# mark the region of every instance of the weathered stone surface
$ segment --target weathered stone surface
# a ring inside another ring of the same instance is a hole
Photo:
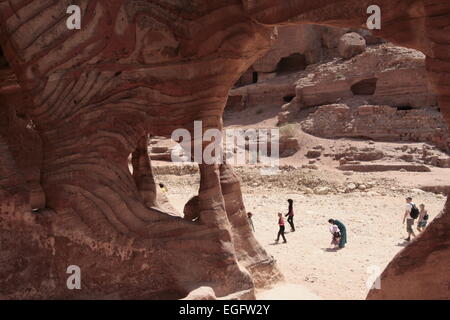
[[[204,129],[221,128],[221,118],[229,90],[238,79],[269,47],[274,25],[285,23],[321,23],[355,28],[365,24],[369,1],[347,0],[344,5],[331,1],[316,2],[268,0],[187,1],[140,2],[138,7],[134,2],[118,0],[81,1],[84,21],[82,30],[68,30],[64,23],[67,1],[52,1],[43,10],[36,1],[0,2],[0,44],[21,85],[22,93],[28,100],[23,111],[32,120],[43,143],[40,183],[45,193],[47,210],[32,216],[28,188],[21,169],[15,162],[8,142],[0,136],[1,159],[0,176],[1,193],[0,230],[1,243],[0,294],[5,298],[181,298],[207,282],[219,298],[238,292],[252,292],[255,283],[270,281],[277,272],[270,257],[266,256],[244,223],[243,210],[235,200],[240,191],[237,183],[231,183],[232,195],[227,201],[227,178],[231,170],[212,165],[200,165],[199,216],[202,223],[192,223],[160,209],[158,202],[146,201],[146,188],[138,187],[128,169],[127,160],[145,134],[168,136],[176,129],[185,128],[192,133],[194,120],[202,120]],[[449,3],[429,0],[395,2],[384,0],[378,2],[390,15],[383,15],[383,28],[375,35],[422,51],[426,56],[426,68],[445,120],[450,123],[449,59]],[[381,294],[386,297],[394,296],[403,283],[412,283],[411,277],[418,276],[417,290],[402,290],[404,297],[442,298],[448,276],[450,215],[447,204],[446,212],[438,219],[388,267],[383,280],[392,284],[383,288]],[[67,291],[67,266],[74,263],[82,267],[86,291]],[[418,32],[409,25],[422,25]],[[400,271],[393,275],[390,271],[397,266]]]
[[[305,68],[312,64],[325,61],[339,56],[337,45],[340,37],[351,29],[314,25],[301,25],[299,26],[286,26],[277,28],[271,48],[263,57],[259,59],[244,73],[230,93],[226,108],[237,111],[256,106],[265,107],[275,104],[279,105],[287,101],[288,97],[294,98],[295,93],[292,87]],[[289,103],[289,111],[283,110],[280,114],[279,124],[289,121],[293,118],[300,107],[301,100],[297,91],[296,103]],[[369,30],[355,29],[355,35],[362,34],[368,38],[370,34]],[[264,81],[268,83],[261,85]],[[313,71],[315,67],[311,66]]]
[[[360,35],[354,32],[350,32],[352,33],[347,33],[341,36],[338,43],[338,49],[340,54],[342,58],[348,59],[352,57],[365,51],[366,47],[366,42],[364,38]]]
[[[317,158],[321,156],[321,151],[317,150],[309,150],[308,152],[307,150],[306,157],[309,158]]]
[[[296,71],[304,69],[307,65],[318,62],[321,58],[321,44],[320,40],[322,31],[320,26],[314,25],[303,25],[301,26],[286,26],[278,27],[275,37],[276,37],[272,44],[272,48],[262,57],[255,62],[252,67],[254,71],[263,73],[282,72],[279,68],[283,58],[288,62],[287,59],[294,56],[296,54],[302,55],[304,60],[304,64],[291,64],[291,71]]]
[[[23,113],[26,103],[19,85],[17,84],[17,80],[11,70],[4,69],[0,71],[0,134],[6,144],[10,155],[24,181],[24,185],[27,189],[30,206],[34,209],[45,208],[45,196],[40,182],[40,178],[42,162],[42,140],[35,128],[33,122]]]
[[[278,119],[277,125],[279,126],[291,121],[295,119],[295,118],[298,114],[300,110],[300,103],[298,103],[298,97],[294,97],[289,103],[285,104],[281,107],[281,111],[277,116],[277,121]]]
[[[1,46],[17,74],[24,95],[30,98],[25,111],[36,125],[39,135],[44,142],[40,181],[47,198],[46,205],[57,212],[40,224],[31,224],[29,231],[36,234],[35,255],[27,257],[27,265],[35,265],[31,290],[21,289],[20,283],[29,282],[31,278],[21,278],[20,269],[0,285],[3,297],[30,298],[97,298],[113,296],[124,298],[181,298],[193,289],[194,283],[209,283],[219,297],[254,287],[254,280],[238,260],[221,190],[218,168],[204,166],[200,168],[202,179],[199,201],[199,215],[202,223],[191,223],[166,210],[154,194],[155,185],[148,173],[150,166],[140,139],[147,133],[169,137],[174,129],[182,127],[192,130],[194,119],[203,120],[203,128],[221,128],[221,115],[229,88],[254,60],[268,48],[272,28],[253,23],[243,11],[241,2],[215,3],[202,8],[194,5],[190,14],[184,15],[187,10],[183,1],[161,9],[162,16],[171,17],[161,24],[150,17],[155,4],[146,3],[138,7],[118,1],[83,2],[84,28],[75,32],[53,24],[52,14],[64,17],[68,4],[61,2],[54,2],[35,19],[40,24],[37,40],[17,24],[33,24],[32,17],[40,10],[33,1],[14,7],[22,13],[19,20],[7,4],[0,3]],[[17,264],[12,249],[24,255],[34,243],[24,246],[12,236],[14,229],[1,211],[2,257],[8,261],[2,272]],[[78,263],[84,273],[83,282],[88,291],[68,291],[65,285],[67,265]],[[274,263],[263,251],[252,255],[253,263],[245,263],[257,277],[259,261],[265,274],[274,271]],[[201,34],[196,28],[216,19],[223,22]],[[134,151],[134,180],[127,167],[127,158]],[[230,19],[220,20],[220,12],[228,14]],[[216,53],[221,50],[228,52],[217,60]],[[11,180],[12,167],[3,175]],[[193,39],[181,34],[198,34]],[[44,243],[53,243],[47,251]],[[43,230],[52,230],[46,235]]]
[[[324,105],[320,107],[305,120],[301,124],[303,130],[308,133],[314,135],[327,138],[338,137],[363,137],[381,141],[404,141],[427,142],[435,145],[444,150],[450,149],[450,136],[447,125],[440,112],[432,109],[422,109],[400,110],[397,108],[388,106],[368,105],[360,106],[356,108],[351,108],[343,104],[334,104],[332,105]]]
[[[370,104],[381,105],[418,107],[437,106],[436,94],[432,90],[430,81],[427,76],[425,56],[418,51],[394,46],[389,44],[382,45],[368,48],[364,53],[360,54],[349,60],[336,59],[324,65],[311,66],[308,73],[300,74],[296,81],[296,95],[303,108],[331,104],[341,103],[353,106],[358,106]]]
[[[262,108],[274,106],[280,106],[285,104],[296,96],[295,87],[295,82],[296,78],[295,74],[279,77],[255,84],[233,89],[229,93],[227,108],[229,110],[240,110],[257,107],[262,109]]]
[[[279,153],[281,157],[287,157],[292,155],[296,153],[300,148],[300,146],[297,138],[293,137],[285,136],[281,136],[279,140]]]

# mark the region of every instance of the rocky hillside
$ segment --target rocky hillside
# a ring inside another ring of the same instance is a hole
[[[278,126],[290,122],[299,122],[303,131],[319,137],[332,138],[344,137],[373,139],[380,141],[403,141],[426,142],[436,145],[442,150],[448,151],[450,144],[448,128],[438,108],[436,96],[432,90],[426,74],[424,55],[416,50],[398,47],[372,36],[368,31],[306,25],[307,26],[281,27],[278,31],[278,37],[270,51],[253,65],[230,92],[226,111],[231,112],[255,108],[259,114],[265,109],[278,108]]]

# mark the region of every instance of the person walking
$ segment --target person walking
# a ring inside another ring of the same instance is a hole
[[[406,220],[406,230],[408,234],[408,236],[405,240],[405,241],[409,241],[411,240],[411,236],[416,236],[413,230],[414,220],[414,219],[418,218],[419,214],[419,210],[418,209],[412,201],[412,197],[407,197],[406,200],[406,206],[405,213],[403,219],[403,223],[404,225]]]
[[[338,248],[341,236],[340,231],[337,225],[333,224],[331,224],[330,228],[330,232],[332,235],[331,245],[334,246],[331,248],[335,250]]]
[[[429,217],[429,216],[424,204],[420,204],[419,207],[419,216],[418,220],[417,229],[420,233],[421,232],[426,228]]]
[[[294,216],[293,204],[293,200],[292,199],[288,199],[288,212],[285,216],[289,218],[287,220],[290,225],[291,229],[291,232],[295,232],[295,228],[293,220]]]
[[[287,241],[284,234],[285,230],[285,225],[283,215],[282,213],[278,213],[278,218],[279,231],[276,239],[274,241],[278,243],[280,236],[283,238],[283,243],[287,243]]]
[[[247,214],[249,222],[249,223],[251,226],[254,233],[255,231],[254,225],[252,219],[253,214],[250,212],[247,213]]]
[[[346,228],[344,224],[340,221],[336,219],[329,219],[328,222],[333,225],[335,225],[338,227],[340,235],[339,243],[339,247],[340,249],[344,248],[347,242],[347,237]]]

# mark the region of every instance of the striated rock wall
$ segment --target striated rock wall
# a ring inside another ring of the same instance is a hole
[[[307,107],[339,102],[348,103],[354,105],[358,105],[365,102],[369,104],[384,104],[392,106],[406,106],[419,107],[434,106],[438,103],[429,81],[425,67],[425,57],[418,51],[393,46],[388,44],[370,48],[363,53],[350,60],[335,60],[322,66],[317,66],[306,76],[299,79],[296,83],[296,90],[297,102],[303,107]]]
[[[228,191],[222,192],[222,177],[230,176],[216,165],[200,164],[199,216],[201,223],[188,222],[163,209],[153,197],[150,176],[129,174],[127,157],[136,150],[136,159],[142,160],[139,141],[146,134],[168,136],[179,127],[193,132],[193,120],[203,120],[203,129],[220,128],[229,89],[249,67],[269,49],[274,25],[312,23],[358,28],[365,25],[367,7],[374,1],[349,0],[316,2],[269,0],[214,0],[141,2],[130,0],[79,1],[83,16],[81,30],[68,30],[65,21],[69,0],[46,2],[39,0],[22,2],[0,1],[0,45],[21,86],[21,94],[28,99],[23,112],[32,120],[42,141],[42,159],[40,182],[45,194],[46,209],[32,217],[28,185],[8,142],[0,136],[1,159],[0,176],[1,193],[0,230],[1,243],[0,294],[2,298],[181,298],[199,287],[211,287],[219,298],[239,291],[252,292],[259,273],[275,275],[274,265],[252,238],[243,241],[240,237],[248,234],[245,227],[239,226],[244,210],[235,211],[236,217],[230,218]],[[404,1],[375,0],[383,9],[383,29],[376,35],[425,52],[427,72],[446,121],[450,124],[450,91],[448,85],[450,71],[449,4],[438,0]],[[441,287],[432,286],[432,279],[447,280],[449,274],[440,267],[448,265],[449,214],[448,209],[436,223],[442,235],[435,237],[430,227],[422,237],[430,239],[425,249],[418,240],[403,253],[422,261],[422,270],[433,270],[433,273],[421,273],[422,281],[416,285],[429,298],[442,298]],[[66,267],[73,264],[81,266],[84,289],[71,291],[66,288]],[[415,269],[406,267],[399,278],[392,278],[389,271],[395,266],[404,266],[397,258],[386,271],[384,278],[395,283],[415,275]],[[428,256],[439,253],[439,268]],[[232,184],[233,198],[239,198],[239,188]],[[391,297],[396,294],[387,286],[383,296]]]
[[[239,77],[269,46],[272,29],[253,22],[243,11],[241,1],[194,2],[188,5],[183,1],[162,4],[119,0],[81,1],[80,5],[83,15],[81,30],[68,30],[65,24],[66,10],[70,1],[59,1],[44,5],[36,0],[12,6],[0,1],[0,42],[7,59],[16,73],[23,95],[30,98],[24,111],[32,120],[42,141],[42,159],[40,181],[46,196],[46,205],[55,214],[37,213],[39,219],[46,218],[43,222],[30,221],[29,233],[40,239],[52,239],[50,249],[39,240],[33,249],[38,255],[49,256],[41,262],[33,256],[25,258],[27,266],[35,266],[34,283],[19,269],[9,278],[2,277],[1,295],[8,298],[180,298],[203,284],[212,287],[218,297],[244,290],[254,290],[254,280],[238,259],[221,189],[218,165],[200,165],[202,179],[199,194],[199,213],[202,223],[195,223],[184,220],[168,209],[155,194],[150,162],[142,138],[147,134],[169,137],[176,128],[193,129],[193,120],[203,120],[203,129],[221,128],[221,116],[229,88]],[[10,209],[1,211],[2,250],[16,250],[1,252],[6,261],[3,270],[14,270],[15,261],[8,252],[26,253],[34,243],[11,236],[16,227],[9,222]],[[21,196],[19,205],[26,208],[29,204],[25,182],[20,181],[22,170],[13,162],[1,178],[16,188],[23,185],[24,191],[11,192],[13,197]],[[68,290],[65,283],[67,266],[74,264],[82,269],[84,290]],[[244,263],[254,274],[258,272],[257,262],[264,262],[263,273],[267,273],[267,266],[277,273],[272,258],[259,250],[258,256],[252,253],[253,261]],[[133,152],[133,177],[128,170],[128,157]],[[54,23],[52,17],[57,17],[58,23]],[[10,174],[18,172],[17,179]]]

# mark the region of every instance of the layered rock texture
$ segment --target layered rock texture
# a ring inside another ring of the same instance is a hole
[[[15,92],[12,99],[1,103],[0,168],[1,203],[0,218],[0,297],[6,298],[182,298],[200,287],[211,287],[218,298],[238,292],[251,292],[255,285],[262,285],[278,277],[274,262],[254,239],[249,229],[238,182],[229,166],[199,164],[201,180],[198,198],[198,222],[189,221],[160,205],[146,148],[147,135],[169,137],[174,129],[184,128],[193,133],[193,120],[203,120],[203,129],[220,128],[229,90],[245,71],[269,49],[274,35],[274,25],[312,23],[361,28],[367,19],[366,9],[374,1],[317,1],[245,0],[147,1],[117,0],[79,1],[82,13],[81,30],[68,30],[66,24],[68,1],[27,1],[0,1],[0,43],[5,57],[16,76],[20,87],[2,89],[2,96]],[[382,29],[375,35],[421,51],[426,55],[426,70],[445,120],[450,123],[450,62],[449,4],[438,0],[406,1],[375,1],[382,9]],[[448,266],[450,251],[448,247],[450,214],[447,207],[445,213],[413,244],[390,264],[382,277],[382,283],[393,283],[380,290],[383,298],[441,298],[448,293],[448,287],[433,285],[434,281],[448,282]],[[82,269],[82,290],[67,290],[67,268],[75,264]],[[415,274],[421,279],[412,292],[407,285]],[[38,148],[30,159],[25,143],[17,137],[32,143],[32,148]],[[128,158],[132,154],[133,176],[128,169]],[[12,103],[19,96],[24,102]]]
[[[281,26],[276,29],[276,37],[270,50],[253,64],[242,76],[235,85],[235,87],[230,93],[226,109],[240,110],[256,106],[267,106],[289,102],[295,95],[295,82],[303,74],[309,71],[315,65],[331,59],[341,57],[339,46],[341,37],[345,41],[346,32],[352,32],[350,28],[338,28],[316,25],[302,25],[298,26]],[[364,50],[366,41],[360,34],[365,35],[369,43],[378,43],[382,40],[374,38],[367,30],[355,29],[358,33],[348,33],[358,36],[364,43]],[[344,46],[349,50],[354,50],[347,48],[351,46]]]
[[[315,135],[328,138],[349,137],[369,138],[381,141],[408,141],[427,142],[435,145],[444,150],[450,150],[450,137],[447,126],[439,112],[435,109],[411,109],[403,110],[399,108],[387,106],[367,105],[360,106],[353,109],[344,104],[323,105],[314,112],[310,114],[305,120],[301,122],[302,128],[305,132]]]

